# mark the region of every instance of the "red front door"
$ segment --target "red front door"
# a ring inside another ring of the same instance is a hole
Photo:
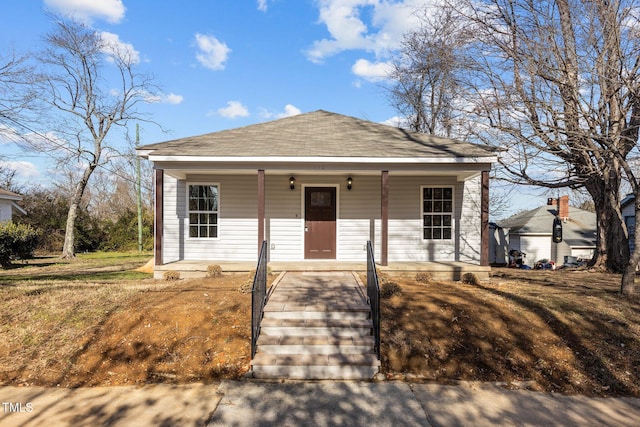
[[[307,187],[305,190],[305,258],[310,259],[336,259],[336,187]]]

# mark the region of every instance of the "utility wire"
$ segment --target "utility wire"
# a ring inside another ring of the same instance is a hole
[[[69,147],[54,140],[47,136],[12,118],[0,113],[1,117],[13,123],[19,127],[27,130],[58,147],[74,155],[78,154],[77,152]],[[98,164],[97,167],[105,171],[117,176],[130,183],[136,185],[136,181],[135,180],[121,174],[113,169],[107,168],[106,164]],[[45,151],[37,149],[37,146],[24,137],[24,142],[33,147],[42,153],[52,158],[56,158]],[[142,186],[148,191],[152,191],[152,188],[146,185]],[[84,158],[84,160],[89,161],[88,159]]]

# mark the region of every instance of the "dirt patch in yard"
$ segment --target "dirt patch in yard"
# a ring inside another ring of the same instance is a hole
[[[240,291],[240,285],[250,280],[246,273],[212,278],[171,282],[150,280],[99,283],[53,282],[0,286],[3,293],[3,342],[0,346],[0,384],[58,386],[95,386],[154,383],[212,382],[225,378],[237,378],[249,370],[251,298],[249,294]]]
[[[63,264],[36,265],[0,272],[0,385],[86,386],[161,383],[211,382],[244,375],[249,369],[251,295],[240,292],[241,285],[249,280],[249,274],[226,274],[218,278],[171,281],[129,275],[147,260],[126,262],[127,271],[123,271],[121,258]],[[387,378],[448,383],[459,381],[487,381],[539,390],[602,396],[626,395],[640,397],[640,298],[624,299],[617,294],[620,276],[576,271],[528,271],[494,269],[492,278],[475,285],[442,281],[417,281],[415,276],[389,276],[385,280],[397,283],[398,292],[382,300],[382,369]]]
[[[237,378],[249,369],[251,296],[238,292],[239,277],[225,276],[219,279],[192,280],[186,283],[179,283],[161,290],[145,292],[135,298],[122,310],[107,319],[97,332],[88,338],[63,380],[68,385],[115,385],[135,383],[174,382],[209,382],[223,378]],[[240,280],[246,280],[245,274]]]
[[[640,396],[640,301],[637,297],[630,300],[618,296],[619,276],[581,271],[550,271],[546,272],[494,269],[493,277],[476,285],[450,282],[418,282],[412,277],[389,277],[385,280],[397,282],[402,291],[382,301],[382,356],[383,368],[389,378],[407,378],[433,380],[443,382],[460,380],[501,382],[508,385],[555,392],[602,396],[623,395]]]

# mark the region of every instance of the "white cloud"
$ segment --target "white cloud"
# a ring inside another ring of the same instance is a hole
[[[181,104],[184,99],[183,95],[177,95],[172,92],[168,94],[161,93],[157,94],[146,93],[142,93],[144,100],[149,103],[155,103],[172,104],[174,105]]]
[[[66,141],[60,138],[53,132],[39,133],[30,132],[24,133],[19,132],[19,130],[6,126],[0,125],[0,145],[5,144],[15,144],[19,147],[26,150],[37,149],[35,150],[46,152],[54,152],[62,149],[61,147],[66,146]]]
[[[258,10],[265,12],[267,11],[267,0],[257,0]]]
[[[214,70],[221,70],[225,68],[225,63],[231,50],[225,43],[219,41],[216,37],[202,34],[196,33],[195,37],[197,46],[199,50],[195,58],[205,67]]]
[[[394,116],[380,123],[382,124],[399,128],[403,128],[407,129],[409,127],[407,118],[399,116]]]
[[[121,41],[118,35],[113,33],[102,31],[104,32],[100,32],[100,37],[104,45],[102,51],[109,56],[112,61],[114,57],[118,57],[131,64],[136,64],[140,62],[140,54],[134,47],[132,44]]]
[[[90,23],[95,19],[103,19],[111,23],[119,23],[124,17],[126,10],[121,0],[44,0],[45,5],[50,8],[61,13],[70,15],[86,23]]]
[[[419,23],[414,11],[440,0],[431,0],[427,3],[423,0],[403,0],[394,2],[386,0],[319,0],[317,3],[319,7],[319,21],[326,26],[331,37],[315,41],[307,52],[307,58],[313,62],[320,63],[326,58],[346,50],[358,49],[374,52],[378,55],[384,54],[387,50],[397,48],[404,34]]]
[[[275,118],[277,119],[289,117],[301,114],[303,112],[299,108],[291,104],[285,104],[284,111],[280,112],[275,112],[264,109],[260,112],[260,116],[265,119],[270,119]]]
[[[0,124],[0,144],[4,144],[19,143],[23,140],[19,133],[14,129]]]
[[[239,117],[245,117],[249,116],[249,112],[247,108],[241,102],[237,101],[227,101],[227,107],[218,109],[217,112],[220,116],[227,118],[232,119]]]
[[[178,95],[173,93],[169,93],[169,94],[164,96],[163,101],[165,103],[177,105],[177,104],[181,104],[184,99],[183,95]]]
[[[40,176],[40,172],[35,164],[30,162],[24,161],[0,161],[0,167],[5,168],[16,171],[16,174],[23,178],[32,178]]]
[[[393,68],[392,64],[389,62],[371,62],[365,59],[359,59],[352,67],[352,72],[357,76],[373,82],[382,80],[389,76]]]
[[[277,114],[276,115],[277,118],[282,118],[289,117],[301,114],[301,110],[298,108],[291,104],[287,104],[284,108],[284,112]]]

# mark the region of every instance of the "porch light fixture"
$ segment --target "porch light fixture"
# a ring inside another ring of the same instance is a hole
[[[291,175],[289,179],[290,189],[293,190],[294,190],[295,186],[295,178],[292,176]]]
[[[352,186],[353,180],[351,176],[350,175],[347,179],[347,189],[350,190],[352,189]]]

